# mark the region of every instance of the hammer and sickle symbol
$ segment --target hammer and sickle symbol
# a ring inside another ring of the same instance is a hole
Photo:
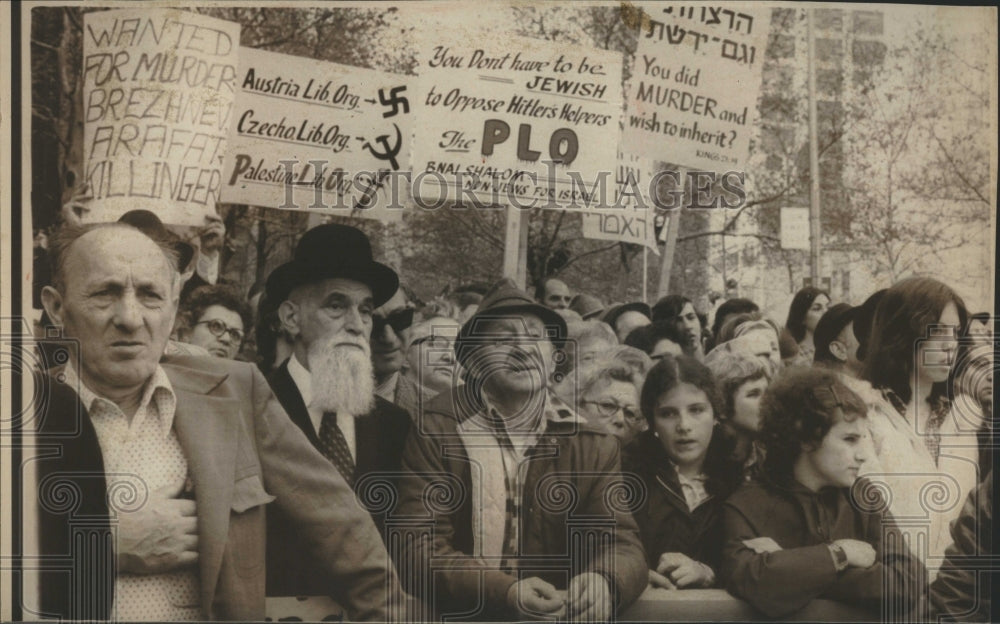
[[[363,148],[368,149],[375,158],[382,160],[388,160],[392,166],[392,170],[398,170],[399,166],[396,157],[399,153],[401,148],[401,133],[398,124],[393,123],[396,135],[395,145],[390,148],[389,141],[389,134],[376,136],[375,141],[381,145],[384,151],[380,152],[375,149],[370,142],[363,143]]]

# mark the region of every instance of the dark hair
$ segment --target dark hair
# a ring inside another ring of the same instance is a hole
[[[726,316],[737,314],[750,313],[759,312],[759,307],[756,303],[749,299],[743,298],[736,298],[727,300],[716,309],[715,316],[711,330],[714,344],[718,344],[718,335]]]
[[[722,415],[720,396],[710,370],[695,358],[686,355],[676,356],[667,354],[649,370],[640,394],[640,408],[650,427],[644,436],[652,436],[656,404],[661,397],[683,383],[688,383],[703,391],[708,399],[716,419],[720,419]],[[732,491],[743,478],[741,463],[733,458],[734,440],[725,434],[720,427],[714,427],[705,458],[703,470],[708,478],[706,489],[714,495]]]
[[[562,282],[562,280],[560,280],[556,277],[552,276],[547,276],[538,281],[535,290],[535,296],[536,300],[541,301],[543,300],[546,293],[547,286],[549,282],[554,280]]]
[[[674,323],[677,319],[684,307],[689,303],[693,305],[692,301],[682,295],[668,295],[656,302],[652,309],[652,322],[667,322]]]
[[[252,316],[248,303],[242,298],[229,286],[216,284],[201,286],[192,291],[182,305],[178,318],[181,328],[188,330],[193,329],[208,308],[215,305],[221,306],[235,312],[239,315],[246,334],[252,324]]]
[[[664,395],[682,383],[688,383],[705,392],[716,416],[722,416],[722,406],[716,385],[709,369],[695,358],[686,355],[676,356],[668,354],[662,357],[659,362],[652,367],[646,377],[640,396],[640,408],[648,423],[652,425],[657,401]]]
[[[759,312],[749,312],[745,313],[739,313],[732,316],[720,327],[718,332],[715,336],[715,345],[717,346],[728,342],[734,338],[736,330],[739,326],[747,322],[764,320],[762,316]]]
[[[797,292],[790,305],[788,317],[785,325],[797,342],[801,342],[805,337],[806,333],[805,318],[808,311],[812,304],[818,296],[822,295],[830,299],[829,295],[826,291],[813,287],[805,287]]]
[[[765,447],[765,456],[762,466],[763,473],[773,482],[780,483],[791,480],[794,464],[802,451],[802,445],[819,445],[833,426],[840,420],[850,422],[867,414],[867,407],[861,398],[840,381],[839,374],[828,369],[808,367],[796,367],[787,370],[776,379],[765,392],[760,405],[761,428],[759,438]]]
[[[631,331],[625,339],[623,344],[636,348],[648,354],[652,354],[654,347],[662,340],[669,340],[681,346],[684,352],[690,355],[691,348],[690,341],[678,331],[675,325],[663,322],[659,322],[639,327]]]
[[[950,302],[957,306],[960,322],[959,335],[967,325],[968,315],[964,302],[949,286],[935,279],[923,277],[914,277],[899,282],[887,290],[877,306],[873,320],[865,359],[863,363],[862,377],[868,381],[877,389],[889,389],[906,405],[912,399],[911,377],[914,366],[915,350],[919,340],[928,338],[928,328],[939,322],[942,312]],[[948,382],[935,383],[931,393],[932,404],[946,395]]]
[[[787,328],[781,328],[778,334],[778,340],[780,355],[783,361],[795,357],[799,354],[799,348],[798,343]]]

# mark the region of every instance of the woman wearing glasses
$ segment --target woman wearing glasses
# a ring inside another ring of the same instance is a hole
[[[647,557],[651,586],[670,589],[713,587],[721,554],[722,531],[721,504],[739,483],[741,474],[739,462],[731,459],[727,451],[730,446],[718,428],[721,402],[709,369],[692,357],[665,355],[650,371],[642,388],[640,405],[649,429],[624,451],[622,472],[637,475],[644,483],[647,494],[645,502],[634,513]]]
[[[556,388],[556,394],[565,402],[576,406],[580,415],[592,423],[601,425],[618,438],[623,445],[627,444],[646,428],[638,407],[638,394],[646,373],[652,364],[649,358],[637,350],[629,349],[631,357],[609,355],[581,366],[575,373],[569,373]]]
[[[230,359],[235,359],[241,348],[245,335],[245,329],[251,322],[250,310],[247,303],[241,299],[228,287],[216,285],[201,286],[193,291],[185,303],[178,316],[175,332],[180,341],[202,347],[213,356]]]

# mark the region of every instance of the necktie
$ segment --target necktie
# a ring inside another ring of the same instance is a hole
[[[336,421],[336,413],[324,413],[318,435],[321,453],[331,461],[352,488],[354,484],[354,477],[355,465],[346,440]]]

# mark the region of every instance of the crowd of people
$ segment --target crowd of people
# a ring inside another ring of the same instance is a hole
[[[64,228],[50,240],[51,280],[40,292],[46,319],[79,345],[78,356],[39,375],[51,392],[39,422],[39,441],[62,451],[38,463],[42,555],[74,554],[71,570],[43,570],[41,588],[44,612],[74,619],[263,619],[264,596],[331,595],[353,619],[609,620],[621,614],[647,589],[722,588],[769,617],[790,616],[818,597],[850,604],[887,619],[989,619],[989,595],[978,572],[962,556],[989,553],[993,341],[990,314],[971,314],[951,287],[927,276],[904,279],[855,306],[813,287],[797,292],[783,325],[763,315],[757,301],[729,298],[707,315],[695,307],[696,293],[668,295],[655,303],[606,302],[550,276],[531,295],[510,281],[464,286],[424,303],[411,294],[393,269],[375,259],[367,236],[353,227],[326,223],[304,233],[292,254],[251,298],[242,295],[149,213],[129,214],[118,223]],[[64,504],[53,484],[69,478],[77,489],[75,506]],[[84,514],[91,539],[75,539]]]

